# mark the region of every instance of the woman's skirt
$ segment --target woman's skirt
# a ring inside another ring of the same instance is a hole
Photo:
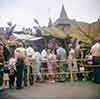
[[[94,56],[93,59],[94,71],[94,81],[95,83],[99,83],[100,85],[100,57],[98,57]],[[96,65],[96,66],[95,67],[95,65]],[[98,66],[97,67],[97,65],[98,65]]]

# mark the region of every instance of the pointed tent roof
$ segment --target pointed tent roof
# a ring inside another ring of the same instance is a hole
[[[61,25],[67,24],[71,24],[71,21],[68,17],[66,11],[64,7],[64,5],[62,5],[62,7],[61,11],[60,16],[55,22],[56,25],[63,24]]]

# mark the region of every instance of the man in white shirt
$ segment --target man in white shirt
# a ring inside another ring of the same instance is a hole
[[[100,37],[97,38],[97,43],[93,45],[90,51],[92,54],[93,58],[94,72],[94,82],[100,84]]]
[[[41,55],[39,51],[37,50],[39,49],[35,49],[35,62],[34,67],[35,77],[36,75],[35,81],[40,81],[41,79],[41,75],[40,71],[41,67],[41,63],[42,59],[41,61]]]
[[[97,43],[93,45],[90,52],[91,52],[93,56],[100,56],[100,43],[98,41]]]
[[[34,50],[30,44],[26,49],[26,55],[28,56],[32,56],[34,52]]]
[[[41,67],[45,69],[46,72],[47,66],[47,61],[46,63],[47,59],[47,48],[46,48],[44,49],[43,49],[41,53],[42,65]],[[42,77],[44,81],[46,78],[44,80],[44,77]]]
[[[41,53],[42,59],[44,62],[46,60],[47,54],[47,48],[43,49]]]

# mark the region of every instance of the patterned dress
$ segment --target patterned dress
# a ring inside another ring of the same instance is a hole
[[[48,72],[49,74],[53,74],[54,72],[54,63],[55,65],[54,59],[55,59],[53,55],[54,54],[50,54],[47,56],[47,60]]]

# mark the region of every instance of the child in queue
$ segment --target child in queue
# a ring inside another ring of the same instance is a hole
[[[8,88],[9,78],[9,74],[8,63],[6,61],[3,68],[3,86],[4,88]]]
[[[16,62],[14,57],[11,57],[9,61],[9,88],[14,88],[15,78],[16,74],[15,65]]]

